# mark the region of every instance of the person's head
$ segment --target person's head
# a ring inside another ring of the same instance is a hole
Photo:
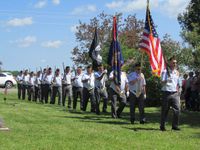
[[[56,71],[56,75],[57,77],[60,73],[60,69],[57,68]]]
[[[185,80],[188,78],[188,74],[184,74],[183,77]]]
[[[195,72],[195,76],[197,76],[198,77],[200,73],[197,69]]]
[[[28,70],[26,69],[24,72],[25,76],[26,75],[28,74]]]
[[[43,73],[47,73],[45,72],[47,71],[45,67],[43,70]]]
[[[135,71],[136,72],[139,74],[140,72],[141,74],[141,65],[142,64],[138,63],[134,65]]]
[[[50,66],[48,69],[48,74],[51,74],[52,72],[52,68]]]
[[[69,73],[70,71],[70,67],[68,66],[67,65],[65,69],[66,73]]]
[[[98,66],[98,71],[102,72],[104,70],[104,66],[101,64],[99,65]]]
[[[80,65],[77,69],[77,74],[81,74],[82,72],[82,67]]]
[[[20,73],[21,76],[23,73],[22,69],[19,73]]]
[[[189,76],[190,78],[193,77],[194,73],[193,72],[189,72]]]
[[[41,71],[38,71],[37,73],[37,77],[39,77],[41,73]]]
[[[34,72],[33,71],[31,72],[30,73],[31,78],[33,75],[34,77]]]
[[[87,68],[87,73],[90,74],[92,73],[92,66],[90,64]]]
[[[173,69],[177,68],[177,61],[175,57],[176,56],[172,56],[169,60],[171,69]]]

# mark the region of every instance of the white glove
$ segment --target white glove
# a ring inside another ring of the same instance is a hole
[[[106,68],[104,71],[105,75],[107,72]]]
[[[127,98],[128,96],[129,98],[130,93],[128,90],[126,93]]]
[[[146,94],[144,94],[144,99],[146,99]]]

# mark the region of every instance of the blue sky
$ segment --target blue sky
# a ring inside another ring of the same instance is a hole
[[[0,34],[1,32],[0,41],[0,59],[3,63],[2,68],[6,70],[18,70],[28,68],[35,70],[48,65],[54,67],[54,66],[61,67],[63,61],[67,65],[72,65],[71,56],[71,50],[77,45],[74,34],[75,34],[75,27],[78,23],[78,21],[89,22],[90,18],[97,16],[102,11],[109,14],[115,14],[115,12],[122,12],[124,16],[135,13],[138,19],[144,19],[145,17],[146,0],[69,0],[0,0]],[[181,41],[180,35],[180,27],[177,21],[177,14],[183,11],[188,4],[190,0],[150,0],[150,5],[153,18],[156,25],[158,26],[157,31],[161,39],[165,32],[172,36],[173,40]]]

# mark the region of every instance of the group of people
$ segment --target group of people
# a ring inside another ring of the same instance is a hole
[[[184,74],[184,80],[182,82],[182,89],[181,98],[185,100],[185,106],[186,110],[193,111],[200,111],[200,73],[199,71],[195,71],[195,75],[194,72],[189,72],[189,74]]]
[[[115,74],[112,70],[108,75],[106,68],[105,70],[103,65],[99,65],[97,71],[93,71],[92,66],[88,66],[84,74],[82,70],[82,67],[78,67],[75,72],[74,75],[72,74],[69,66],[66,67],[63,74],[61,74],[59,69],[56,69],[54,74],[52,74],[52,69],[50,68],[44,69],[43,72],[39,71],[35,74],[32,72],[28,73],[28,70],[22,71],[20,73],[17,77],[18,85],[18,98],[26,99],[25,98],[27,90],[28,96],[28,100],[38,101],[38,100],[42,103],[49,103],[48,99],[50,98],[50,104],[55,104],[56,95],[58,95],[58,104],[64,106],[66,105],[66,97],[68,97],[68,101],[67,106],[70,109],[76,110],[78,96],[80,100],[80,108],[83,112],[87,110],[88,101],[90,100],[91,107],[90,111],[95,113],[99,115],[101,111],[102,112],[107,112],[108,100],[111,100],[111,114],[113,118],[120,118],[123,111],[126,105],[128,99],[130,106],[130,121],[133,125],[135,121],[135,109],[138,104],[140,119],[139,117],[140,124],[144,124],[146,122],[144,109],[146,96],[146,83],[144,75],[141,71],[141,67],[140,63],[134,65],[134,70],[128,74],[122,71],[121,74],[121,84],[116,84],[115,79]],[[164,70],[161,77],[163,97],[162,102],[160,129],[161,131],[165,131],[165,124],[169,108],[172,106],[174,115],[172,126],[172,130],[179,130],[178,125],[180,109],[180,100],[178,92],[179,84],[179,73],[176,69],[176,59],[171,57],[170,62],[170,69]],[[100,101],[103,100],[103,107],[100,111]]]

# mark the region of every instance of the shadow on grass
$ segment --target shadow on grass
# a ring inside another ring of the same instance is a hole
[[[160,131],[159,128],[154,128],[148,127],[144,128],[146,127],[131,127],[133,128],[125,127],[121,127],[123,128],[135,131]]]

